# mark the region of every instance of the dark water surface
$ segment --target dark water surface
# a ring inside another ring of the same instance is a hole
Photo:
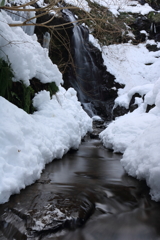
[[[99,140],[85,140],[78,151],[70,152],[60,160],[55,160],[51,163],[47,165],[40,179],[34,184],[28,187],[19,194],[11,197],[9,202],[0,206],[0,240],[12,239],[21,240],[25,239],[62,240],[156,240],[160,239],[160,204],[150,200],[149,191],[144,182],[140,182],[126,175],[120,164],[121,155],[114,154],[103,147]]]

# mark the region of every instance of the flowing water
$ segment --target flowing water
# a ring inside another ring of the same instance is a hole
[[[76,16],[72,12],[67,9],[63,9],[63,18],[68,22],[72,23],[72,30],[68,33],[68,37],[70,41],[70,53],[72,57],[72,63],[67,67],[67,71],[64,75],[64,82],[66,88],[73,87],[77,92],[78,98],[86,112],[92,117],[94,115],[99,115],[103,117],[109,121],[111,120],[111,110],[114,104],[114,100],[117,96],[117,89],[123,87],[114,81],[115,77],[110,73],[108,72],[103,60],[101,51],[90,42],[89,29],[83,24],[78,23]]]
[[[151,240],[156,240],[160,239],[160,203],[151,201],[148,188],[144,182],[140,182],[126,175],[120,163],[121,155],[115,154],[104,148],[98,139],[93,139],[87,138],[82,143],[78,151],[71,151],[64,156],[62,160],[55,160],[51,163],[47,165],[41,177],[37,182],[23,190],[19,194],[11,196],[10,201],[0,206],[0,240],[10,239],[21,240],[25,239],[46,240],[52,239],[55,240]]]
[[[100,99],[100,89],[97,83],[99,82],[102,77],[93,57],[91,53],[91,50],[89,44],[89,33],[88,28],[82,25],[77,23],[77,19],[75,17],[72,12],[67,9],[63,9],[63,15],[64,13],[66,19],[73,24],[73,32],[70,42],[71,40],[71,49],[72,47],[71,53],[73,57],[74,62],[73,73],[74,71],[74,76],[70,79],[70,83],[73,88],[77,90],[78,96],[78,97],[81,103],[86,103],[92,100]]]
[[[160,203],[152,202],[149,195],[149,190],[144,182],[140,182],[130,177],[126,174],[121,166],[120,161],[122,155],[115,154],[104,148],[98,139],[94,139],[86,138],[82,143],[78,151],[71,151],[64,156],[62,160],[54,160],[52,163],[48,164],[42,174],[41,178],[32,185],[23,190],[19,194],[11,196],[10,200],[7,204],[0,205],[0,240],[24,240],[28,239],[43,240],[112,240],[160,240]],[[73,86],[78,92],[81,102],[87,104],[89,99],[99,97],[99,90],[96,86],[99,78],[98,71],[88,50],[87,41],[88,34],[85,28],[74,23],[72,41],[75,52],[74,54],[77,79]],[[76,20],[71,13],[67,11],[68,18],[72,23]],[[92,109],[89,105],[85,106],[92,115]],[[91,137],[97,137],[93,133]],[[87,40],[85,45],[83,39]]]

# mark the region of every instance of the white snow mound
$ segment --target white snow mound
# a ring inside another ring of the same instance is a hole
[[[45,164],[50,162],[56,158],[60,158],[71,148],[77,149],[78,148],[82,138],[87,132],[92,130],[92,119],[86,114],[77,100],[76,93],[72,88],[66,91],[60,86],[60,90],[51,100],[49,96],[49,92],[43,91],[36,95],[33,101],[35,106],[38,110],[32,115],[30,115],[9,102],[0,96],[0,105],[4,107],[0,107],[0,183],[0,204],[9,200],[10,194],[19,193],[20,189],[24,188],[32,183],[39,178],[43,168],[45,167]]]

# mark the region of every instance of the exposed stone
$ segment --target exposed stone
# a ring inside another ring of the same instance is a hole
[[[160,50],[160,48],[157,48],[157,45],[155,44],[152,45],[148,44],[147,43],[146,48],[150,51],[151,51],[155,52]]]
[[[132,112],[136,109],[138,108],[138,104],[135,104],[135,98],[142,98],[142,97],[139,93],[135,93],[132,97],[130,101],[129,107],[129,111]]]
[[[155,104],[151,105],[148,104],[146,109],[146,113],[148,113],[151,109],[155,107]]]
[[[113,120],[117,117],[124,115],[127,113],[128,113],[129,109],[124,108],[126,107],[121,106],[117,106],[117,107],[113,109]]]
[[[136,109],[138,108],[138,104],[134,104],[130,106],[130,112],[132,112]]]

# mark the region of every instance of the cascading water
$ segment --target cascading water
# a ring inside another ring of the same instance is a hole
[[[152,21],[150,29],[152,33],[156,34],[157,33],[156,28],[155,22],[154,24]]]
[[[65,88],[72,87],[77,91],[78,98],[81,102],[83,106],[86,111],[91,117],[96,114],[100,115],[106,119],[111,120],[111,110],[114,104],[114,100],[117,95],[116,87],[114,80],[114,76],[107,72],[106,66],[104,66],[102,56],[100,51],[90,43],[89,38],[89,33],[88,28],[80,24],[78,24],[76,19],[72,12],[64,8],[63,13],[64,20],[73,24],[72,34],[69,34],[70,42],[70,50],[73,60],[73,64],[69,67],[68,71],[64,76]]]
[[[89,48],[88,42],[89,42],[88,36],[89,36],[87,28],[81,25],[78,25],[76,19],[71,11],[65,9],[63,12],[65,14],[69,21],[73,23],[73,32],[71,40],[72,52],[72,54],[74,62],[74,66],[73,68],[75,72],[75,76],[76,80],[75,82],[72,78],[72,86],[77,90],[79,99],[82,103],[86,103],[93,100],[98,99],[100,94],[98,84],[97,86],[98,73],[99,71],[93,60],[93,58],[90,53]]]

